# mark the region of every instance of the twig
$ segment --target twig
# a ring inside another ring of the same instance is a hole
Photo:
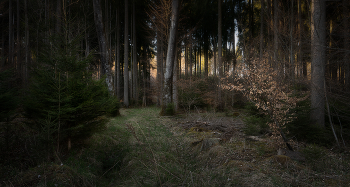
[[[117,165],[120,161],[118,161],[110,168],[102,175],[101,175],[99,179],[100,179],[108,172]]]
[[[332,131],[338,146],[339,148],[340,146],[340,145],[336,134],[334,128],[331,118],[329,106],[328,99],[327,99],[326,84],[324,80],[324,90],[326,102],[328,113],[328,115]]]

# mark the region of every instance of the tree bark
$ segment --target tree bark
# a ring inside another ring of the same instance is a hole
[[[20,2],[21,1],[17,0],[17,37],[16,35],[17,43],[17,56],[16,61],[17,59],[17,65],[18,73],[19,73],[21,78],[23,78],[22,68],[21,55],[21,47],[20,30]]]
[[[213,37],[213,54],[214,60],[213,71],[213,75],[215,76],[217,75],[216,71],[217,73],[217,63],[216,50],[217,48],[216,39],[217,38]]]
[[[277,26],[279,18],[278,15],[278,5],[277,1],[279,0],[274,0],[273,9],[274,7],[274,19],[273,23],[274,31],[273,30],[274,34],[274,68],[278,68],[278,24]]]
[[[344,57],[345,75],[345,88],[347,91],[350,90],[350,65],[349,61],[350,55],[349,49],[350,51],[350,43],[349,24],[349,10],[348,5],[349,7],[349,1],[347,0],[343,0],[343,13],[344,19],[343,17],[344,27],[344,32],[343,30],[344,36],[344,40],[345,52]]]
[[[13,55],[13,42],[14,44],[13,39],[13,21],[12,0],[9,0],[9,51],[8,60],[8,64],[12,65]]]
[[[25,83],[29,82],[28,81],[28,71],[30,62],[29,45],[29,28],[28,11],[28,0],[25,0],[25,57],[24,78]]]
[[[263,34],[264,28],[264,19],[265,9],[264,0],[261,0],[261,6],[260,21],[260,53],[259,57],[261,61],[263,57],[263,36],[264,32]]]
[[[128,88],[129,84],[129,80],[128,63],[128,46],[129,48],[128,33],[129,35],[128,30],[128,0],[125,0],[125,19],[124,24],[125,22],[124,33],[124,105],[127,107],[129,107],[129,92]]]
[[[102,71],[101,70],[102,75],[106,75],[106,82],[108,89],[111,94],[113,93],[112,79],[110,67],[109,62],[109,55],[107,46],[108,46],[106,39],[106,32],[105,34],[103,27],[104,29],[102,18],[102,13],[101,9],[100,2],[99,0],[93,0],[94,16],[95,23],[96,27],[97,35],[99,43],[101,61],[101,65]]]
[[[325,54],[326,50],[326,32],[325,17],[326,19],[325,12],[325,0],[312,0],[311,15],[311,55],[312,60],[311,65],[311,108],[313,109],[311,113],[311,118],[317,123],[319,127],[324,128],[325,126],[325,112],[324,108],[325,102],[324,94],[323,90],[325,78],[325,64],[326,58]]]
[[[156,77],[157,83],[157,88],[158,93],[157,104],[159,107],[161,104],[161,100],[162,94],[161,96],[162,90],[161,92],[162,86],[162,74],[163,60],[162,43],[162,34],[161,29],[162,27],[160,23],[159,22],[159,26],[157,28],[157,79]]]
[[[115,83],[116,95],[118,99],[119,100],[121,96],[120,89],[121,82],[120,81],[120,47],[120,23],[119,8],[117,8],[116,13],[116,26],[117,24],[116,40],[117,44],[116,45],[116,57],[115,64],[116,62],[115,69]]]
[[[294,25],[293,21],[294,13],[293,8],[294,10],[294,6],[293,1],[295,0],[291,0],[291,13],[290,20],[291,18],[290,25],[290,66],[291,64],[290,75],[291,77],[293,82],[294,82],[295,74],[294,76],[295,68],[294,58],[293,39],[294,41],[293,36],[293,29]]]
[[[221,79],[223,75],[222,60],[222,0],[219,0],[218,3],[218,67],[219,71],[218,82],[218,101],[217,99],[218,106],[221,110],[222,108],[222,102],[221,85]]]
[[[179,77],[178,72],[179,63],[178,60],[178,49],[175,49],[175,56],[173,70],[173,78],[172,89],[173,89],[172,91],[174,107],[175,112],[177,111],[179,106],[178,103],[178,95],[177,82]],[[180,54],[181,56],[181,53]]]
[[[61,30],[61,21],[62,17],[61,19],[62,15],[62,3],[61,1],[63,0],[57,0],[56,19],[56,34],[60,34]]]
[[[172,12],[171,19],[170,32],[168,42],[168,48],[166,62],[166,69],[164,79],[164,85],[162,111],[163,115],[164,113],[166,108],[172,101],[172,80],[173,74],[174,62],[176,50],[176,41],[177,27],[179,15],[179,0],[173,0],[172,3]]]
[[[138,99],[138,89],[137,91],[138,85],[138,73],[137,56],[137,51],[136,28],[136,15],[135,4],[135,0],[133,0],[133,97],[136,102]]]
[[[204,75],[206,79],[208,76],[208,60],[209,56],[208,58],[209,54],[208,56],[209,47],[208,44],[209,46],[208,42],[209,44],[208,39],[208,35],[209,34],[205,33],[204,38],[204,62],[205,60],[204,65],[205,72]]]
[[[218,63],[219,75],[219,79],[223,76],[222,63],[222,0],[218,0],[218,31]]]

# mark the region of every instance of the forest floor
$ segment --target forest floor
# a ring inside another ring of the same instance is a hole
[[[244,114],[236,111],[236,118],[227,113],[201,112],[197,111],[189,112],[172,117],[159,117],[159,108],[144,108],[142,109],[121,109],[121,115],[125,120],[115,118],[110,124],[126,126],[131,135],[128,140],[129,151],[123,159],[123,164],[117,172],[120,177],[109,184],[111,186],[350,186],[349,156],[344,153],[335,153],[319,146],[294,143],[292,144],[296,152],[285,150],[283,146],[270,137],[247,136],[243,132],[245,126],[241,119]]]
[[[61,186],[175,186],[328,186],[350,186],[350,158],[348,151],[339,152],[314,145],[310,145],[293,142],[292,145],[296,152],[285,151],[284,146],[270,136],[249,136],[244,134],[244,112],[237,111],[226,113],[219,113],[200,111],[188,112],[169,117],[159,115],[160,109],[155,107],[120,109],[121,115],[111,119],[106,130],[95,135],[86,142],[83,148],[76,149],[63,159],[61,164],[57,163],[44,163],[17,176],[18,181],[13,181],[4,182],[5,186]]]

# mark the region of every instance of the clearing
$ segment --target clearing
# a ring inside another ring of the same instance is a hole
[[[66,155],[61,155],[55,162],[46,162],[21,173],[2,183],[6,186],[149,186],[259,186],[350,186],[350,175],[349,152],[331,150],[318,146],[292,142],[292,146],[298,152],[290,152],[272,136],[248,136],[244,134],[245,126],[241,119],[245,114],[236,111],[234,116],[227,113],[195,112],[181,114],[171,117],[159,116],[160,109],[155,107],[146,108],[120,109],[121,116],[111,119],[104,131],[96,134],[84,143],[76,147]]]
[[[292,146],[299,151],[294,153],[283,149],[283,145],[279,146],[273,138],[269,137],[246,136],[243,132],[244,124],[239,117],[228,116],[224,113],[195,112],[169,117],[160,117],[158,108],[121,109],[121,116],[112,120],[109,125],[127,128],[130,135],[127,142],[128,152],[123,159],[123,163],[119,170],[114,172],[120,176],[109,185],[113,186],[350,186],[349,163],[348,155],[344,153],[334,153],[324,148],[313,145],[299,145],[295,142]]]

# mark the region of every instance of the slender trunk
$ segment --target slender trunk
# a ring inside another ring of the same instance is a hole
[[[8,64],[12,65],[13,55],[13,47],[12,47],[14,42],[13,41],[13,22],[12,5],[12,0],[9,0],[9,51],[8,60]]]
[[[162,53],[163,55],[162,48],[162,36],[161,29],[161,25],[159,22],[159,26],[157,32],[157,79],[156,77],[157,82],[158,94],[157,101],[157,105],[160,106],[161,102],[161,91],[162,85],[161,87],[162,81],[161,83],[162,66],[163,62],[162,60],[163,58]]]
[[[279,18],[278,15],[278,5],[277,1],[279,0],[273,0],[274,2],[273,1],[274,17],[273,25],[274,31],[273,30],[274,36],[274,68],[278,68],[278,24],[277,26]]]
[[[116,17],[117,23],[116,22],[117,27],[117,31],[116,42],[117,42],[116,47],[116,57],[115,64],[116,62],[115,69],[115,73],[116,79],[115,77],[116,83],[116,93],[118,100],[121,98],[120,87],[121,83],[120,76],[121,78],[120,71],[120,23],[119,8],[117,8],[116,15],[117,19]]]
[[[0,69],[1,68],[4,66],[5,62],[5,57],[4,53],[6,52],[4,52],[5,48],[4,50],[5,44],[5,33],[4,29],[1,29],[1,33],[2,37],[1,39],[2,43],[1,48],[0,65]],[[4,25],[4,18],[1,23],[1,25]]]
[[[57,4],[56,15],[56,33],[59,34],[60,34],[61,30],[61,21],[62,17],[61,19],[62,13],[62,3],[61,1],[63,0],[57,0]]]
[[[218,66],[219,70],[218,83],[218,99],[217,104],[218,102],[218,106],[221,110],[222,107],[221,84],[221,77],[223,76],[222,63],[222,0],[219,0],[218,3]]]
[[[175,56],[174,63],[175,63],[173,67],[173,80],[172,87],[173,91],[172,89],[173,96],[173,100],[175,112],[177,111],[179,106],[178,103],[178,92],[177,94],[178,90],[177,88],[178,74],[178,69],[179,65],[178,58],[178,49],[176,49],[175,52]],[[181,56],[181,53],[180,54]]]
[[[192,34],[190,35],[190,39],[189,54],[189,73],[190,79],[192,79],[193,67],[193,61],[192,57],[193,49],[192,49],[193,47]]]
[[[179,13],[179,0],[173,0],[172,3],[172,10],[171,21],[169,37],[168,44],[168,48],[166,62],[166,69],[164,81],[164,85],[163,98],[164,100],[162,106],[162,113],[165,114],[165,110],[168,105],[172,102],[172,80],[173,74],[174,62],[176,51],[176,35]]]
[[[209,57],[208,52],[209,49],[208,44],[209,46],[208,41],[208,35],[209,34],[205,33],[204,44],[204,59],[205,63],[204,64],[205,68],[204,66],[205,71],[205,75],[204,75],[206,79],[208,76],[208,57],[209,59],[208,55]]]
[[[197,50],[198,49],[194,48],[194,74],[195,78],[197,75],[197,68],[198,70],[197,65]]]
[[[263,58],[263,38],[264,40],[263,36],[264,32],[263,34],[264,28],[264,19],[265,9],[264,0],[261,0],[261,6],[260,21],[260,60],[264,59]]]
[[[325,62],[326,58],[325,53],[326,38],[325,11],[325,1],[321,0],[312,0],[311,23],[311,51],[312,49],[311,56],[312,61],[311,64],[311,108],[315,109],[311,111],[311,119],[315,120],[319,127],[324,128],[325,122],[325,118],[324,116],[325,112],[324,108],[325,104],[325,100],[324,98],[323,91],[325,76]]]
[[[128,36],[129,32],[128,34],[128,0],[125,0],[125,21],[124,42],[124,105],[127,107],[129,107],[129,92],[128,88],[129,84],[129,80],[128,63],[128,49],[129,45]]]
[[[217,67],[216,52],[217,47],[216,42],[216,37],[214,37],[213,42],[213,50],[214,64],[213,71],[213,75],[216,76],[217,75],[216,71],[217,73]]]
[[[28,71],[30,62],[29,45],[29,28],[28,11],[28,0],[25,0],[25,62],[24,75],[25,83],[29,82],[28,81]],[[27,85],[26,83],[25,85]]]
[[[232,51],[233,55],[232,70],[232,77],[234,78],[235,71],[235,67],[237,63],[235,49],[236,51],[235,40],[236,40],[235,37],[235,33],[234,31],[232,38],[232,43],[233,47]]]
[[[16,35],[17,41],[17,61],[18,73],[19,73],[21,78],[23,78],[22,70],[21,55],[21,49],[20,28],[20,2],[21,1],[17,0],[17,37]]]
[[[219,79],[223,76],[222,63],[222,0],[219,0],[218,3],[219,3],[218,6],[218,59]]]
[[[344,57],[345,75],[345,88],[346,90],[350,90],[350,65],[349,61],[350,55],[349,49],[350,51],[350,43],[349,24],[349,7],[348,9],[349,1],[347,0],[343,0],[343,4],[344,28],[344,40],[345,52]]]
[[[301,2],[302,4],[301,0],[298,0],[298,7],[299,31],[299,64],[301,67],[301,71],[304,78],[308,77],[307,76],[307,65],[305,61],[304,63],[303,56],[303,49],[304,45],[303,43],[302,32],[304,31],[302,15]]]
[[[136,34],[136,15],[135,4],[135,0],[133,0],[133,35],[132,33],[133,37],[133,98],[134,98],[136,102],[138,99],[137,80],[138,75],[137,72],[138,72],[137,57]]]
[[[201,43],[199,43],[199,77],[201,77],[202,66],[201,65]]]
[[[188,78],[188,51],[187,42],[185,42],[185,77]]]
[[[294,10],[294,0],[291,0],[291,13],[290,20],[291,18],[290,27],[290,60],[291,66],[290,75],[292,79],[292,81],[294,81],[295,75],[294,76],[295,68],[294,59],[293,38],[293,30],[294,24],[293,20],[294,14],[293,8]]]
[[[179,65],[178,70],[178,79],[177,77],[178,80],[181,79],[182,69],[181,63],[183,62],[181,62],[182,56],[182,46],[180,46],[179,62],[179,63],[178,67]]]
[[[111,94],[113,93],[112,78],[110,70],[109,59],[108,46],[106,38],[106,32],[105,34],[103,27],[104,29],[102,18],[102,13],[101,9],[100,2],[99,0],[93,0],[94,16],[94,17],[99,45],[101,56],[100,54],[101,60],[100,59],[101,65],[101,70],[102,75],[106,75],[106,83],[108,87],[108,89]]]

